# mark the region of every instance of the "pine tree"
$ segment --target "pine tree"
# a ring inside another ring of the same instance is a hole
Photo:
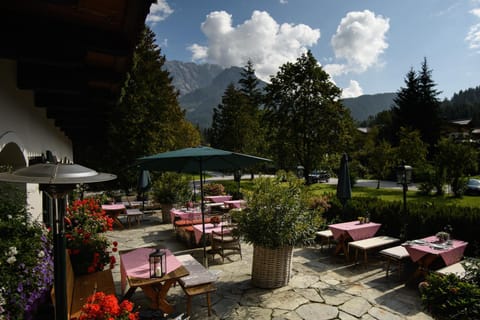
[[[436,85],[432,79],[432,72],[428,67],[426,57],[422,64],[420,72],[415,72],[412,68],[407,74],[405,80],[406,87],[402,87],[397,93],[397,96],[394,101],[396,105],[393,109],[393,119],[394,131],[398,133],[402,127],[407,128],[411,131],[418,130],[423,141],[429,145],[431,151],[439,139],[441,122],[440,121],[440,102],[438,98],[440,92],[434,89]],[[398,143],[398,136],[395,142]]]
[[[224,149],[236,152],[245,152],[245,147],[246,143],[245,138],[248,132],[246,124],[248,114],[249,102],[246,95],[236,89],[233,83],[228,85],[222,98],[222,103],[217,106],[214,110],[211,132],[211,142],[213,147]]]
[[[146,26],[134,53],[132,68],[127,77],[122,96],[119,103],[111,117],[109,132],[109,144],[106,163],[112,172],[118,175],[118,181],[123,189],[135,185],[138,172],[130,167],[138,157],[144,156],[179,148],[198,145],[200,138],[199,133],[190,123],[185,120],[185,116],[178,103],[177,98],[178,93],[173,87],[169,73],[163,69],[165,58],[156,44],[154,33]]]

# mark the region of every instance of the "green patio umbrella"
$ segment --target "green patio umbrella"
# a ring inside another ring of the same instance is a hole
[[[347,201],[351,199],[351,186],[349,170],[348,165],[348,156],[345,152],[341,157],[340,168],[338,177],[337,190],[337,197],[340,201],[345,208]]]
[[[146,209],[145,208],[145,194],[151,187],[151,180],[150,175],[148,170],[141,170],[139,176],[138,180],[137,189],[138,193],[141,194],[142,200],[142,210]]]
[[[269,159],[228,151],[203,146],[199,146],[161,153],[137,159],[136,165],[144,170],[171,171],[189,173],[200,173],[201,208],[202,216],[203,233],[205,234],[205,214],[203,189],[204,171],[227,171],[232,172],[240,169],[249,167],[262,162],[272,162]],[[203,236],[203,251],[204,265],[207,266],[206,245],[206,240]]]

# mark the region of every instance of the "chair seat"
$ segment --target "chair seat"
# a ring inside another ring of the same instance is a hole
[[[397,260],[401,260],[409,257],[409,254],[407,250],[402,246],[396,246],[390,248],[384,249],[379,252],[382,255],[384,255]]]
[[[386,262],[386,274],[387,278],[389,276],[391,263],[392,261],[397,262],[398,266],[398,273],[399,277],[401,276],[402,264],[403,260],[409,258],[409,254],[407,250],[402,246],[395,246],[393,247],[387,248],[380,251],[379,254],[383,256],[387,259]]]

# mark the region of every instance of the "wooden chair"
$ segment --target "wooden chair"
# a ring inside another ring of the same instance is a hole
[[[242,256],[240,240],[236,224],[232,223],[230,215],[226,214],[222,218],[221,231],[212,231],[211,239],[212,243],[212,248],[211,252],[214,259],[215,254],[219,254],[222,258],[222,263],[224,262],[224,258],[229,255],[234,254],[239,254],[242,260]]]

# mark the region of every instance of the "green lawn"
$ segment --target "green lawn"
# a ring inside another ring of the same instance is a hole
[[[461,198],[456,198],[449,196],[426,196],[418,195],[416,191],[407,191],[407,203],[411,201],[414,202],[429,203],[437,205],[454,205],[468,207],[476,207],[480,208],[480,196],[464,196]],[[386,201],[403,201],[403,191],[399,189],[379,188],[381,189],[354,186],[352,189],[352,197],[376,197]],[[323,183],[317,183],[309,186],[312,193],[316,195],[331,194],[336,195],[336,185],[334,185]],[[241,180],[241,190],[249,190],[252,184],[252,180]],[[238,185],[233,181],[218,181],[224,184],[230,186],[230,189],[235,190]]]
[[[407,203],[411,201],[416,202],[429,203],[439,205],[453,205],[469,207],[480,207],[480,196],[464,196],[460,199],[449,196],[426,196],[418,195],[416,191],[407,191]],[[386,201],[403,201],[403,192],[398,189],[394,189],[380,188],[380,189],[364,187],[354,187],[352,189],[352,197],[376,197]],[[327,184],[316,184],[309,186],[313,193],[319,195],[327,193],[328,194],[336,194],[336,186]]]

